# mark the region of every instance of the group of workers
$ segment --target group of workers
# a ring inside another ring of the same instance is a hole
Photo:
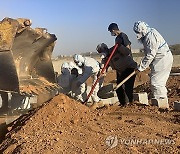
[[[119,87],[116,91],[120,106],[125,106],[125,105],[133,102],[133,90],[136,74],[145,70],[149,67],[151,72],[150,75],[150,82],[151,86],[152,98],[159,100],[163,99],[167,99],[167,94],[166,83],[171,71],[173,61],[173,57],[167,43],[158,31],[154,28],[150,28],[148,24],[142,21],[137,21],[134,25],[133,29],[140,43],[142,43],[144,47],[144,56],[141,61],[139,65],[133,60],[131,49],[131,43],[127,35],[121,31],[116,23],[111,23],[108,28],[108,30],[111,34],[111,35],[116,37],[114,46],[110,48],[104,43],[98,44],[96,49],[98,53],[102,55],[102,61],[100,62],[92,58],[76,54],[73,57],[73,62],[63,63],[61,67],[61,74],[58,78],[59,83],[62,88],[60,91],[71,96],[82,102],[83,102],[87,99],[87,95],[89,92],[88,88],[86,84],[87,79],[91,76],[93,79],[92,85],[95,83],[101,72],[103,67],[106,63],[111,55],[112,52],[116,45],[118,45],[116,50],[112,56],[108,64],[112,69],[116,71],[117,83],[118,84],[124,80],[130,74],[135,71],[136,72],[130,79],[125,82],[123,86]],[[92,92],[91,99],[95,104],[101,102],[101,99],[97,96],[98,90],[103,86],[103,76],[102,76]],[[166,108],[170,107],[167,104]]]
[[[61,92],[76,98],[78,100],[82,102],[83,102],[86,100],[89,89],[86,83],[87,79],[91,76],[93,81],[92,85],[96,81],[98,76],[100,72],[100,63],[94,59],[89,57],[84,57],[81,55],[79,55],[75,54],[73,58],[74,61],[72,62],[66,63],[68,62],[64,62],[61,67],[61,74],[58,78],[58,82],[61,88],[60,91]],[[102,85],[102,79],[96,86],[92,94],[91,99],[94,102],[98,102],[101,100],[100,99],[97,95],[97,93],[99,89]]]

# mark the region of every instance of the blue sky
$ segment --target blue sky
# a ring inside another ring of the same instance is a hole
[[[108,25],[112,22],[116,22],[119,26],[120,29],[128,35],[131,42],[133,48],[138,48],[142,47],[138,42],[134,33],[132,29],[134,22],[139,20],[147,22],[150,26],[156,28],[163,36],[168,43],[169,44],[173,44],[180,43],[180,0],[0,0],[0,21],[5,17],[20,18],[18,17],[30,18],[32,21],[32,27],[43,27],[47,28],[49,33],[54,33],[58,38],[53,54],[55,56],[62,54],[70,55],[72,54],[93,51],[91,52],[95,52],[96,47],[99,43],[103,42],[110,46],[114,46],[114,39],[107,30]]]

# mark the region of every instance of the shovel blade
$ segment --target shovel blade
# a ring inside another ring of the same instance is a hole
[[[114,89],[114,85],[113,84],[109,84],[107,85],[106,85],[99,89],[98,93],[97,94],[99,98],[104,99],[111,98],[115,96],[116,96],[115,91],[112,89]]]

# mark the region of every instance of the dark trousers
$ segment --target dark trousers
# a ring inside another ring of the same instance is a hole
[[[134,83],[136,75],[133,75],[130,79],[126,81],[123,85],[116,90],[117,95],[120,103],[121,105],[125,105],[127,102],[126,96],[127,97],[129,102],[133,102],[133,91]],[[128,68],[120,74],[117,71],[117,84],[118,84],[122,81],[129,75],[134,71],[134,68]]]

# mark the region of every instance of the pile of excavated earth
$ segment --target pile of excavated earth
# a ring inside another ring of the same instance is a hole
[[[0,153],[50,153],[93,153],[91,154],[100,153],[164,153],[165,151],[168,153],[176,153],[180,152],[180,112],[173,111],[172,106],[170,111],[164,112],[158,110],[158,107],[154,106],[147,106],[141,105],[137,102],[135,102],[131,105],[124,107],[120,107],[116,105],[101,108],[97,110],[92,110],[79,102],[72,99],[65,95],[60,94],[48,102],[24,115],[7,126],[7,133],[0,145]],[[171,76],[168,81],[168,88],[171,105],[175,101],[179,100],[180,96],[180,78],[177,76]],[[135,92],[145,91],[150,92],[147,74],[137,75]],[[109,82],[115,74],[111,72],[109,77],[107,74],[105,81]]]

